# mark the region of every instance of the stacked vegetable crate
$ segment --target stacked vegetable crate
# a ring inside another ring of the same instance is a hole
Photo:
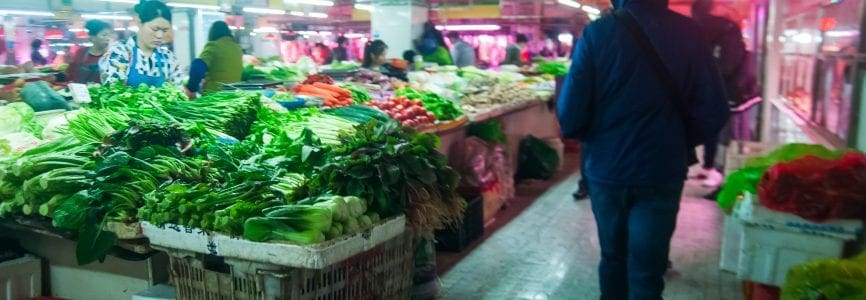
[[[405,218],[401,216],[384,221],[376,226],[355,234],[318,244],[306,246],[276,242],[264,243],[249,241],[178,225],[156,226],[146,222],[142,224],[143,231],[151,240],[151,244],[169,254],[171,263],[170,272],[178,299],[395,299],[408,298],[413,264],[413,249],[412,240],[405,232]]]

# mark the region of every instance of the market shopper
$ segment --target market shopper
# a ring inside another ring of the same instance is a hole
[[[43,42],[39,39],[34,39],[31,43],[31,52],[30,56],[32,64],[35,66],[40,66],[47,65],[48,61],[39,51],[42,46]]]
[[[330,53],[326,62],[329,63],[336,61],[340,62],[348,60],[348,51],[347,47],[348,43],[348,39],[343,36],[341,36],[336,39],[337,47],[333,48]]]
[[[422,55],[424,62],[435,63],[441,66],[448,65],[453,65],[453,59],[445,43],[444,37],[441,31],[437,30],[432,22],[426,22],[424,25],[424,31],[420,39],[419,38],[418,52]]]
[[[208,42],[197,59],[193,60],[190,67],[190,76],[186,86],[187,90],[193,94],[199,92],[205,93],[220,90],[224,84],[235,83],[241,81],[243,65],[242,61],[243,51],[234,38],[231,31],[226,22],[222,21],[218,21],[213,23],[209,31],[209,35]],[[202,79],[205,79],[202,85]]]
[[[563,136],[581,141],[592,209],[596,220],[601,253],[599,276],[602,299],[661,299],[671,239],[675,226],[689,154],[695,146],[717,135],[727,119],[727,108],[723,85],[703,35],[695,22],[668,9],[666,0],[613,0],[617,13],[604,16],[587,26],[573,53],[573,60],[558,102],[558,116]]]
[[[137,87],[142,84],[150,86],[161,86],[165,81],[180,85],[182,80],[182,71],[173,52],[163,47],[171,33],[171,10],[163,3],[156,0],[143,1],[134,7],[140,24],[138,34],[124,41],[119,41],[112,44],[107,54],[101,59],[99,63],[103,84],[122,82],[128,85]]]
[[[528,44],[528,39],[526,35],[518,33],[515,37],[515,43],[509,44],[506,48],[506,55],[505,59],[502,63],[502,65],[513,65],[522,66],[527,62],[523,58],[523,54],[526,48],[527,42]]]
[[[458,67],[474,66],[476,59],[475,51],[474,47],[462,39],[457,31],[450,31],[447,35],[449,39],[453,46],[452,53],[453,63]]]
[[[88,20],[84,26],[88,33],[89,39],[92,46],[88,47],[80,47],[73,56],[66,70],[66,77],[69,82],[82,83],[100,83],[99,59],[106,53],[109,44],[114,33],[112,26],[106,22],[99,20]]]
[[[713,52],[713,56],[723,78],[729,106],[734,108],[757,95],[756,78],[754,68],[750,67],[749,58],[740,28],[736,22],[723,17],[712,15],[713,0],[696,0],[692,6],[692,16],[702,28]],[[702,181],[702,185],[708,187],[717,187],[721,185],[724,178],[714,164],[720,143],[727,145],[731,139],[730,130],[726,130],[715,139],[709,141],[703,145],[703,161],[701,171],[697,176]],[[743,120],[734,116],[733,120]],[[749,112],[741,112],[738,114],[746,114]]]

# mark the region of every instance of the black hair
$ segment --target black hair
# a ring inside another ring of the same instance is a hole
[[[222,21],[215,21],[211,26],[209,31],[208,40],[211,41],[215,41],[223,37],[232,37],[232,33],[229,27],[226,22]]]
[[[375,40],[368,43],[365,48],[364,53],[364,58],[362,66],[366,68],[372,66],[372,59],[374,55],[380,55],[386,51],[388,47],[383,40]]]
[[[141,0],[141,2],[135,6],[134,11],[138,14],[140,22],[143,24],[151,21],[157,18],[163,18],[170,22],[172,17],[171,12],[167,5],[161,1],[155,0]]]
[[[405,60],[411,62],[415,59],[413,58],[418,54],[413,50],[407,50],[403,52],[402,57]]]
[[[39,39],[34,39],[31,43],[30,45],[33,50],[39,49],[42,45],[42,41]]]
[[[713,0],[697,0],[692,3],[691,10],[692,16],[705,16],[710,15],[713,8]]]
[[[516,43],[527,43],[528,41],[528,40],[527,36],[521,33],[517,33],[519,34],[516,34]]]
[[[447,37],[450,38],[455,39],[459,39],[460,36],[458,32],[456,31],[450,31],[447,33]]]
[[[442,32],[435,28],[435,24],[429,21],[424,23],[424,27],[422,37],[432,37],[435,39],[437,46],[445,47],[446,46]]]
[[[348,42],[348,40],[347,38],[343,36],[339,36],[338,38],[337,36],[336,43],[340,46],[344,45],[343,44]]]
[[[84,26],[87,31],[89,36],[95,36],[97,35],[104,30],[108,29],[112,29],[112,26],[108,23],[104,21],[100,20],[94,20],[88,20],[85,24]]]

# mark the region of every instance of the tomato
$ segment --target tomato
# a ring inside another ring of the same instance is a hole
[[[432,120],[435,120],[435,115],[431,112],[428,111],[426,114],[427,117]]]
[[[399,111],[403,111],[405,107],[403,105],[399,104],[394,107],[394,108]]]

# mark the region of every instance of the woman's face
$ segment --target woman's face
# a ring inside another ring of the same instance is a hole
[[[164,43],[168,41],[172,29],[170,21],[160,17],[142,24],[138,34],[138,42],[140,47],[150,49],[154,49],[160,47]]]
[[[114,33],[113,29],[108,28],[101,31],[95,35],[90,37],[90,41],[93,43],[93,47],[98,48],[106,48],[111,41],[111,39]]]

